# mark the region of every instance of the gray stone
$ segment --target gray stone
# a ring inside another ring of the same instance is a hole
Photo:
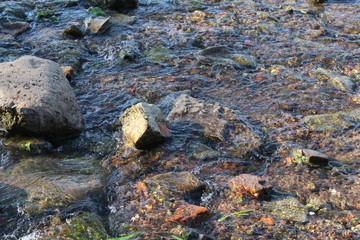
[[[96,34],[101,34],[108,30],[110,26],[110,18],[112,17],[98,17],[96,18],[90,19],[90,20],[86,27],[91,33]]]
[[[263,209],[264,209],[271,214],[272,214],[281,218],[281,219],[285,219],[298,222],[305,222],[307,219],[307,208],[296,199],[297,198],[291,197],[287,197],[285,198],[269,202],[264,202],[263,205]]]
[[[84,125],[84,121],[71,86],[61,70],[58,64],[52,61],[31,56],[24,56],[12,62],[0,63],[0,127],[10,132],[18,132],[31,135],[40,136],[50,139],[62,138],[71,135],[80,133]]]
[[[124,137],[125,143],[128,146],[134,146],[139,149],[145,149],[153,146],[164,141],[166,137],[170,135],[170,133],[166,126],[166,122],[160,109],[156,106],[151,104],[143,103],[139,103],[127,109],[120,118],[122,125],[122,129]]]

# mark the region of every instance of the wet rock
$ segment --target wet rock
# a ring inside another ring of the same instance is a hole
[[[258,198],[262,197],[269,194],[272,188],[272,185],[268,183],[260,177],[258,176],[247,174],[242,174],[240,175],[230,179],[228,182],[230,189],[238,194],[242,195],[246,193],[250,193],[253,197]]]
[[[217,46],[213,47],[207,48],[198,52],[197,52],[196,56],[198,60],[202,63],[208,64],[219,63],[228,64],[241,67],[248,67],[252,68],[256,66],[256,62],[254,58],[251,56],[243,54],[240,54],[233,51],[229,48],[225,46]]]
[[[311,195],[307,200],[307,202],[306,207],[310,209],[312,211],[317,211],[325,206],[327,202],[326,200],[327,199],[317,195]]]
[[[161,174],[145,179],[144,182],[149,189],[151,193],[159,202],[163,202],[171,198],[176,197],[182,197],[185,195],[189,195],[192,197],[197,198],[201,196],[202,192],[205,188],[204,182],[202,182],[191,173],[189,172],[178,172],[180,173],[173,172]]]
[[[351,92],[355,90],[356,88],[356,84],[352,81],[350,77],[341,75],[337,73],[321,68],[319,68],[312,71],[313,76],[315,76],[318,80],[325,81],[331,86],[332,86],[341,91],[346,91]]]
[[[298,222],[305,222],[307,219],[307,208],[296,199],[297,198],[291,197],[288,197],[281,199],[263,203],[263,209],[270,213],[271,214],[277,216],[282,219],[285,219]]]
[[[192,148],[193,152],[192,156],[194,159],[199,160],[213,159],[221,156],[220,152],[217,151],[211,148],[206,145],[197,142],[192,145]]]
[[[70,81],[74,78],[74,70],[72,66],[63,66],[61,67],[60,67],[67,79]]]
[[[311,115],[304,118],[304,121],[307,126],[312,129],[325,132],[332,132],[346,129],[350,127],[355,126],[360,123],[360,109],[353,109],[355,110],[347,111],[340,111],[336,113],[330,114]]]
[[[162,63],[167,61],[172,58],[172,56],[171,51],[167,48],[163,46],[153,46],[144,52],[145,55],[147,60],[148,61],[152,63]]]
[[[143,103],[139,103],[127,109],[120,118],[122,125],[122,129],[125,141],[128,146],[134,146],[139,149],[145,149],[156,145],[164,141],[166,137],[170,135],[170,133],[166,126],[166,122],[160,109],[156,106],[151,104]]]
[[[30,29],[30,24],[26,22],[11,22],[3,24],[2,29],[0,28],[1,31],[5,33],[9,34],[15,37],[26,31]]]
[[[175,203],[175,211],[173,215],[169,220],[170,221],[178,222],[179,223],[183,225],[190,226],[195,226],[201,223],[201,221],[209,215],[209,211],[207,208],[190,204],[183,201],[180,201]]]
[[[39,154],[45,152],[49,152],[52,148],[52,144],[49,142],[42,139],[34,138],[13,137],[11,137],[4,140],[4,146],[8,148],[13,148],[17,150],[30,152]]]
[[[84,125],[84,121],[72,89],[60,68],[55,62],[30,56],[24,56],[12,62],[0,63],[0,70],[0,127],[13,132],[18,132],[25,134],[40,136],[50,139],[61,138],[80,133]]]
[[[43,235],[39,238],[40,240],[63,239],[85,239],[100,240],[107,239],[108,235],[107,236],[106,230],[101,221],[100,217],[93,213],[84,212],[70,219],[67,219],[65,223],[63,223],[56,217],[52,219],[52,226],[48,227]]]
[[[119,11],[136,8],[137,7],[138,1],[136,0],[88,0],[89,3],[93,5],[105,8],[107,8]]]
[[[115,14],[111,14],[111,18],[112,17],[110,21],[114,24],[124,24],[129,25],[134,24],[136,19],[135,16],[129,16],[125,14],[117,13],[113,13]]]
[[[320,152],[314,150],[306,149],[301,149],[296,151],[296,157],[294,158],[303,158],[302,160],[307,163],[314,166],[327,166],[330,159],[328,156]],[[294,159],[297,160],[299,159]]]
[[[96,34],[102,34],[106,32],[110,27],[110,18],[112,17],[99,17],[91,19],[90,20],[86,26],[86,27],[91,33]]]
[[[81,28],[80,26],[76,25],[72,25],[68,26],[68,27],[64,29],[62,33],[66,36],[69,36],[75,38],[82,38],[84,36],[84,32]]]
[[[13,166],[8,168],[0,176],[0,182],[13,187],[15,192],[19,188],[25,191],[27,195],[20,195],[15,197],[12,201],[29,214],[42,214],[52,212],[57,209],[61,209],[73,203],[81,200],[92,194],[99,194],[103,188],[103,180],[106,172],[91,158],[61,158],[54,156],[39,156],[35,157],[19,159],[21,160]],[[9,192],[3,197],[10,196],[12,193],[9,188]]]
[[[171,111],[167,117],[167,120],[172,121],[190,121],[199,123],[205,129],[205,136],[214,139],[221,141],[230,141],[232,146],[235,146],[235,151],[243,155],[249,151],[258,148],[261,144],[261,139],[249,122],[237,111],[220,105],[219,103],[212,103],[197,99],[194,98],[186,94],[181,94],[176,100]]]

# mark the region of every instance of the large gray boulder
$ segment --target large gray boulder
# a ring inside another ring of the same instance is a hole
[[[0,128],[9,132],[15,132],[28,135],[40,136],[50,139],[56,139],[80,133],[84,124],[83,118],[70,84],[61,70],[58,64],[52,61],[31,56],[24,56],[11,62],[0,63]]]

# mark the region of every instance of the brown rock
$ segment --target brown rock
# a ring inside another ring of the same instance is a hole
[[[328,165],[329,159],[330,158],[326,155],[320,152],[313,150],[307,149],[306,149],[299,150],[303,153],[301,154],[306,157],[308,163],[315,165],[320,165],[324,166]]]
[[[109,29],[110,25],[110,18],[112,17],[99,17],[92,19],[88,26],[88,30],[89,29],[91,33],[96,34],[101,34],[105,32],[105,31]]]
[[[207,208],[195,205],[190,204],[183,201],[178,201],[180,202],[175,203],[175,211],[173,215],[173,216],[168,220],[177,222],[184,225],[190,226],[190,227],[198,225],[202,220],[208,216],[209,212]]]
[[[15,37],[28,30],[29,28],[30,30],[30,24],[26,22],[8,22],[10,23],[5,23],[3,26],[4,30],[2,31],[4,32],[11,35]]]
[[[232,191],[236,192],[237,194],[242,195],[248,193],[250,193],[253,197],[258,198],[268,194],[271,190],[272,189],[272,185],[268,183],[267,183],[258,176],[247,174],[242,174],[231,179],[227,182]]]

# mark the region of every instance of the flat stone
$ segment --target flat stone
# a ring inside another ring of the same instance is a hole
[[[25,56],[11,62],[0,63],[0,127],[10,132],[17,132],[23,134],[39,136],[51,139],[61,138],[80,133],[83,129],[84,121],[71,86],[61,70],[59,65],[52,61],[31,56]]]
[[[156,145],[164,141],[166,137],[170,136],[170,133],[166,126],[166,122],[160,109],[156,106],[151,104],[143,103],[139,103],[127,109],[120,118],[122,125],[122,129],[124,137],[125,143],[129,146],[134,146],[139,149],[145,149]]]
[[[144,182],[149,189],[151,193],[159,202],[163,202],[173,197],[182,197],[187,194],[192,195],[201,195],[205,187],[204,183],[199,180],[196,176],[189,172],[171,172],[169,173],[161,174],[145,179]]]
[[[175,205],[175,211],[173,215],[173,216],[168,220],[177,222],[183,225],[190,226],[195,226],[201,223],[202,220],[206,218],[209,214],[209,210],[207,208],[187,203],[183,201],[178,201]]]
[[[356,88],[356,84],[352,81],[350,77],[338,74],[338,73],[328,70],[321,68],[319,68],[314,70],[313,69],[312,73],[318,80],[325,81],[331,86],[332,86],[341,91],[353,92]]]
[[[285,219],[298,222],[305,222],[307,219],[307,208],[296,199],[297,198],[291,197],[288,197],[281,199],[263,203],[263,209],[270,213],[271,214],[277,216],[282,219]]]
[[[98,18],[91,19],[90,23],[88,24],[87,29],[89,29],[91,33],[96,34],[101,34],[108,30],[110,26],[110,18],[112,17],[96,17]]]
[[[231,178],[228,182],[230,189],[238,194],[242,195],[248,193],[250,193],[253,197],[258,198],[262,197],[265,195],[269,194],[272,188],[272,185],[266,182],[265,180],[261,179],[261,177],[249,174],[241,174],[241,175]]]

